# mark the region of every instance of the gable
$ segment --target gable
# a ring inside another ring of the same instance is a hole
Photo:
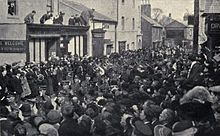
[[[164,27],[169,28],[185,28],[187,27],[183,24],[175,20]]]
[[[61,3],[65,5],[64,6],[70,7],[71,8],[76,11],[80,14],[81,12],[85,10],[89,10],[90,8],[85,6],[84,4],[83,6],[83,4],[68,0],[62,0]],[[95,21],[106,22],[111,23],[115,23],[113,24],[117,23],[117,21],[100,13],[96,11],[94,11],[94,16],[93,20]]]

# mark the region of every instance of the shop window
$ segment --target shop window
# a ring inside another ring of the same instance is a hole
[[[124,30],[125,24],[125,20],[123,15],[121,19],[123,20],[121,20],[122,30]]]
[[[12,16],[16,16],[17,14],[17,1],[15,0],[8,0],[8,15]]]
[[[135,18],[132,18],[132,30],[136,29],[135,28]]]

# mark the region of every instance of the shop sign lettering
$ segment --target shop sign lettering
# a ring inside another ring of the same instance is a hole
[[[24,40],[0,40],[0,53],[24,53],[26,50],[26,41]]]

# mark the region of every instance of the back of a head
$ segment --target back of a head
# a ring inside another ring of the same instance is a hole
[[[64,117],[69,118],[73,117],[74,110],[72,109],[74,109],[72,105],[66,104],[61,107],[61,112]]]
[[[192,135],[196,134],[197,130],[194,126],[195,126],[194,122],[187,120],[182,120],[184,121],[177,122],[173,125],[172,130],[172,136],[194,136]]]

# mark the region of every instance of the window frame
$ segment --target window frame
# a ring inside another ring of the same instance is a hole
[[[19,17],[18,18],[19,14],[18,10],[19,12],[18,8],[19,10],[18,4],[18,0],[7,0],[6,2],[8,3],[6,3],[8,8],[7,9],[7,18],[11,19],[15,19],[13,18],[18,19]],[[9,11],[9,2],[14,2],[15,4],[15,12],[14,10],[15,14],[13,15],[9,14],[8,9]]]

